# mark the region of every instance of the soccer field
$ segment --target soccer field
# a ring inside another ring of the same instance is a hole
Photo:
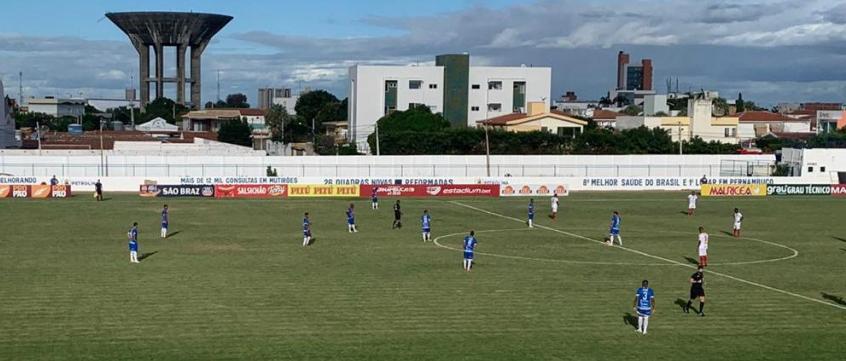
[[[530,230],[525,225],[527,199],[403,199],[404,228],[392,231],[391,199],[383,199],[379,211],[370,210],[368,199],[355,200],[359,233],[348,234],[344,212],[350,200],[232,200],[140,198],[136,195],[110,195],[99,204],[84,194],[67,200],[0,200],[0,360],[209,360],[213,359],[370,360],[842,360],[846,355],[846,222],[841,221],[846,202],[828,197],[701,199],[696,217],[681,214],[688,206],[685,192],[665,193],[581,193],[562,198],[559,219],[548,219],[549,199],[537,199],[537,227]],[[709,265],[705,272],[706,318],[681,312],[689,291],[688,279],[695,270],[698,225],[710,232]],[[656,294],[656,308],[646,336],[634,333],[632,301],[642,279],[648,279]],[[479,241],[474,272],[461,271],[461,239],[472,228]],[[598,243],[606,235],[612,209],[621,211],[624,248]],[[139,221],[141,264],[130,264],[125,234],[133,221]],[[419,218],[424,208],[432,212],[434,243],[421,241]],[[729,238],[733,208],[739,206],[745,217],[743,239]],[[170,204],[171,238],[159,239],[159,212],[163,203]],[[301,220],[304,211],[311,213],[315,243],[302,248]]]

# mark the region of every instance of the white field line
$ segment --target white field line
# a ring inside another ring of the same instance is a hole
[[[842,310],[846,310],[846,306],[835,304],[777,288],[759,283],[743,279],[723,273],[709,270],[708,273],[734,280],[739,282],[802,299],[813,302],[837,308]],[[670,259],[654,255],[637,250],[620,246],[614,246],[620,249],[644,256],[659,260],[680,266],[695,269],[696,267]],[[523,223],[524,221],[516,218],[496,213],[472,206],[456,201],[449,201],[459,206],[467,208],[491,215]],[[536,225],[536,227],[554,232],[589,241],[604,244],[605,242],[593,239],[576,234],[540,225]]]
[[[539,258],[511,255],[507,255],[475,251],[476,254],[494,257],[523,260],[558,263],[579,264],[602,265],[629,266],[675,266],[677,265],[666,263],[634,263],[612,262],[589,261],[567,260],[559,259]],[[452,233],[434,238],[433,243],[437,246],[445,249],[457,251],[462,251],[462,249],[443,245],[438,241],[444,238],[457,236],[465,234],[465,232]],[[529,228],[513,229],[479,230],[475,231],[477,234],[482,233],[489,233],[515,231],[529,231]]]

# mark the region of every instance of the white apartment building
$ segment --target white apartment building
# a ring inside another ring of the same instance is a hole
[[[53,116],[54,117],[82,117],[85,113],[86,100],[82,99],[70,99],[50,97],[45,98],[32,98],[27,101],[28,112],[33,113],[41,113]]]
[[[19,146],[15,136],[15,121],[10,108],[6,101],[4,94],[4,89],[2,81],[0,79],[0,149],[15,147]]]
[[[377,120],[393,111],[403,111],[414,105],[425,105],[434,113],[440,113],[455,126],[475,126],[477,121],[513,113],[526,113],[528,102],[543,102],[549,110],[551,89],[551,67],[504,67],[470,66],[468,54],[437,55],[435,65],[425,66],[381,66],[357,65],[349,68],[349,140],[357,144],[360,149],[367,149],[367,137],[374,132]]]

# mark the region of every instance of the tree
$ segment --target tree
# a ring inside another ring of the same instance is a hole
[[[245,146],[252,146],[251,134],[251,130],[246,121],[240,120],[232,120],[222,124],[218,132],[218,140],[222,142]]]
[[[271,132],[271,140],[279,142],[284,141],[285,132],[287,127],[295,121],[294,116],[290,115],[287,110],[283,105],[275,104],[271,106],[271,107],[265,117],[265,121]]]
[[[450,123],[439,113],[433,114],[427,106],[423,105],[419,105],[411,108],[405,111],[396,111],[384,116],[377,121],[378,126],[381,133],[395,132],[400,131],[417,131],[421,132],[426,131],[432,132],[436,131],[440,131],[450,127]]]
[[[204,108],[205,109],[210,109],[214,107],[214,103],[210,101],[209,101],[205,103]]]
[[[297,101],[295,107],[295,111],[298,117],[301,117],[310,124],[310,123],[324,107],[328,103],[337,103],[338,99],[330,93],[324,90],[314,90],[301,95]]]
[[[744,101],[742,97],[742,93],[738,93],[738,97],[736,100],[736,112],[739,113],[745,112],[745,105]]]
[[[719,97],[712,99],[712,114],[715,116],[723,116],[729,113],[728,110],[728,104],[726,99]]]
[[[628,106],[622,110],[622,113],[628,115],[632,116],[636,116],[640,114],[642,112],[642,108],[638,106],[634,105],[630,105]]]
[[[251,106],[247,102],[247,95],[240,93],[231,94],[227,95],[225,103],[226,107],[233,108],[248,108]]]
[[[189,109],[183,105],[175,103],[173,100],[167,98],[161,97],[147,104],[144,112],[137,117],[137,123],[143,123],[159,117],[165,119],[168,123],[175,124],[177,121],[181,121],[181,115],[189,111]]]

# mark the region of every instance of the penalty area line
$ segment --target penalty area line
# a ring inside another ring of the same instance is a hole
[[[750,285],[813,302],[837,308],[842,310],[846,310],[846,306],[839,305],[806,296],[744,279],[727,274],[709,270],[709,273]],[[697,267],[670,259],[633,249],[620,246],[614,246],[615,247],[633,253],[670,263],[687,268],[696,269]],[[489,211],[484,209],[469,205],[456,201],[449,201],[453,204],[487,214],[523,223],[524,220]],[[541,225],[536,224],[535,227],[546,230],[589,241],[602,244],[605,244],[605,242],[580,235]]]

